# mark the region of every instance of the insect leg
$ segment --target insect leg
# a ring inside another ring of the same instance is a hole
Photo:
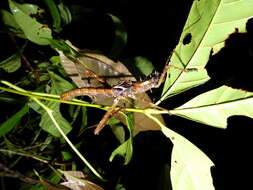
[[[157,88],[158,88],[161,84],[162,83],[165,81],[165,77],[169,68],[171,68],[185,72],[193,72],[198,70],[194,68],[190,69],[185,69],[172,65],[165,65],[165,66],[161,74],[158,82],[156,86],[154,87]]]
[[[104,127],[108,121],[115,113],[119,111],[119,109],[115,109],[118,104],[120,99],[121,99],[121,96],[120,96],[116,98],[115,98],[111,107],[105,114],[102,119],[97,126],[94,132],[95,135],[98,135],[99,133]]]
[[[169,113],[169,111],[168,110],[154,104],[154,103],[147,99],[133,96],[131,98],[135,100],[135,102],[143,103],[144,105],[148,105],[146,107],[142,107],[142,109],[145,108],[143,109],[150,107],[157,108],[155,109],[166,111]]]
[[[156,86],[157,89],[161,84],[162,83],[165,81],[165,77],[168,70],[170,66],[169,65],[165,65],[165,66],[161,74],[158,82]]]

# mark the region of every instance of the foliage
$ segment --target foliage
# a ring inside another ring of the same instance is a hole
[[[173,190],[181,189],[214,189],[210,168],[215,164],[204,153],[186,138],[167,127],[160,114],[168,114],[183,117],[193,121],[215,127],[226,128],[228,117],[235,115],[243,115],[253,118],[251,111],[252,93],[245,90],[235,89],[225,85],[199,95],[184,104],[173,109],[167,107],[161,108],[158,105],[173,96],[204,83],[210,79],[205,68],[211,54],[216,54],[225,46],[224,42],[232,32],[246,32],[246,21],[253,16],[252,6],[253,2],[249,0],[208,0],[194,1],[178,44],[166,62],[169,67],[160,100],[150,107],[138,100],[134,102],[136,108],[132,106],[133,102],[125,99],[118,112],[109,123],[111,127],[119,129],[123,126],[127,126],[126,130],[112,130],[114,135],[107,135],[116,139],[108,157],[108,150],[103,150],[103,158],[94,158],[91,152],[84,150],[90,147],[86,145],[100,138],[91,134],[92,125],[96,125],[99,121],[98,117],[87,114],[93,107],[97,110],[109,110],[113,99],[106,99],[105,95],[93,97],[93,104],[78,98],[68,101],[59,100],[59,95],[76,87],[86,87],[91,84],[95,87],[99,87],[100,83],[96,77],[91,78],[87,73],[94,73],[99,76],[113,78],[107,82],[111,86],[121,82],[123,75],[135,80],[127,68],[120,62],[114,61],[96,51],[78,49],[70,42],[60,39],[65,27],[78,19],[75,14],[77,10],[87,17],[98,10],[87,10],[82,7],[51,0],[45,0],[43,5],[29,4],[8,0],[9,9],[0,9],[4,26],[3,32],[8,37],[15,48],[15,52],[0,62],[1,76],[1,88],[0,101],[12,109],[5,112],[3,106],[1,113],[0,137],[1,141],[0,169],[4,171],[3,175],[21,178],[24,183],[20,183],[18,189],[65,189],[60,183],[60,177],[63,173],[68,184],[75,183],[70,189],[78,189],[85,184],[96,189],[104,189],[90,181],[97,181],[106,187],[109,183],[111,188],[125,189],[120,180],[121,176],[110,177],[110,172],[106,173],[103,169],[112,165],[121,156],[123,165],[129,164],[134,153],[133,139],[142,130],[137,126],[145,123],[144,130],[161,129],[162,133],[173,143],[172,153],[166,157],[171,157],[170,169],[165,170],[171,174],[165,178],[170,178]],[[120,59],[128,40],[128,36],[123,23],[117,16],[110,13],[103,14],[109,18],[114,29],[114,41],[108,54],[110,58],[116,60]],[[129,59],[134,61],[137,72],[131,72],[149,75],[154,67],[147,57],[137,56]],[[35,162],[33,168],[25,168],[20,172],[15,169],[21,164],[27,164],[24,158]],[[68,172],[63,170],[82,170],[81,176],[77,177],[71,174],[71,180],[66,176]],[[84,172],[88,179],[83,179]],[[142,95],[150,101],[146,94]],[[42,56],[37,52],[44,52]],[[14,77],[14,72],[19,74]]]

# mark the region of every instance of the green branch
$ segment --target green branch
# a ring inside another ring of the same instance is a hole
[[[0,86],[0,90],[25,96],[33,98],[51,101],[62,103],[66,103],[69,104],[83,106],[88,107],[99,108],[97,109],[107,110],[111,108],[111,106],[106,106],[95,104],[87,103],[87,102],[76,99],[74,99],[71,101],[64,101],[59,99],[59,95],[49,94],[45,93],[33,92],[27,91],[23,89],[18,87],[19,86],[14,85],[7,81],[0,81],[0,83],[4,84],[7,86],[14,89],[11,89]],[[169,114],[170,111],[168,110],[163,109],[161,110],[153,108],[140,109],[136,108],[119,108],[122,110],[129,112],[136,112],[146,114],[144,113],[157,114]]]

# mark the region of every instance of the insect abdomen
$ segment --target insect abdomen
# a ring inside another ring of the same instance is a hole
[[[112,91],[111,89],[95,88],[79,88],[77,89],[76,89],[66,92],[62,94],[61,93],[60,99],[65,101],[69,101],[73,99],[74,97],[81,96],[94,96],[99,95],[112,96]]]

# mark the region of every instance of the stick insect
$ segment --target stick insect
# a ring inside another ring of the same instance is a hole
[[[115,107],[120,107],[119,102],[124,98],[130,98],[138,100],[134,98],[143,94],[145,94],[141,92],[145,92],[153,88],[158,88],[164,80],[169,67],[173,67],[180,70],[185,70],[181,68],[178,68],[172,65],[166,66],[161,74],[155,73],[154,76],[144,81],[136,82],[127,69],[122,64],[116,63],[104,56],[102,57],[94,57],[89,51],[89,54],[79,51],[78,56],[69,58],[69,57],[64,56],[62,52],[60,52],[61,62],[65,70],[69,76],[79,88],[71,91],[66,92],[61,95],[62,100],[70,101],[72,99],[77,96],[89,96],[92,100],[98,104],[106,105],[111,105],[111,109],[109,109],[100,122],[95,130],[95,134],[98,134],[107,122],[111,116],[119,110]],[[145,105],[146,104],[156,106],[149,101],[145,101]],[[155,127],[155,122],[152,126],[155,130],[159,129],[159,126]],[[139,100],[134,102],[139,104]],[[102,55],[94,53],[100,56]],[[103,78],[106,77],[106,80]]]
[[[113,114],[117,112],[116,107],[117,107],[120,100],[127,97],[134,99],[136,95],[147,91],[153,88],[158,88],[165,79],[166,74],[169,66],[165,66],[165,67],[161,75],[157,72],[154,73],[153,77],[150,78],[142,81],[137,82],[135,81],[126,81],[120,82],[120,83],[109,88],[99,87],[90,87],[80,88],[69,91],[62,94],[61,95],[60,99],[62,100],[69,101],[78,96],[87,96],[94,97],[98,95],[108,96],[111,97],[115,98],[111,107],[106,113],[95,129],[94,133],[97,134],[101,131]]]

